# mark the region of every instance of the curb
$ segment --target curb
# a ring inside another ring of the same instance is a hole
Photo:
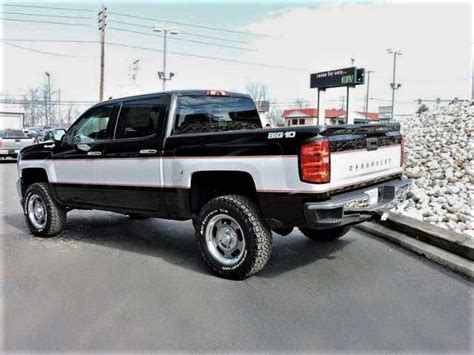
[[[356,228],[387,240],[403,247],[411,251],[466,277],[473,282],[474,279],[474,263],[466,258],[447,251],[443,249],[394,230],[378,223],[370,222],[366,222],[356,226]]]
[[[474,260],[474,240],[466,235],[461,234],[424,222],[405,216],[391,212],[390,213],[386,221],[377,221],[382,225],[407,235],[411,237],[425,242],[438,247],[447,251],[468,259],[472,261]]]

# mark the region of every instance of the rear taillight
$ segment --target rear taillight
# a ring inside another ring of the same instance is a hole
[[[404,138],[401,134],[400,144],[401,148],[400,152],[401,152],[400,161],[400,165],[402,168],[405,162],[405,147]]]
[[[300,161],[301,177],[302,181],[312,183],[328,183],[330,180],[330,155],[329,142],[327,138],[322,138],[305,144],[301,146],[300,155]]]

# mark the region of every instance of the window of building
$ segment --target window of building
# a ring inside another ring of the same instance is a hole
[[[292,119],[292,125],[298,125],[298,120],[296,119]]]
[[[303,118],[304,119],[299,119],[299,124],[301,125],[305,125],[305,119]]]

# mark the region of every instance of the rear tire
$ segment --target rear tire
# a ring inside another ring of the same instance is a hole
[[[336,240],[345,235],[351,228],[351,226],[339,226],[341,227],[336,227],[328,229],[322,230],[313,229],[305,227],[299,227],[299,229],[303,235],[315,242],[328,242]]]
[[[225,195],[210,200],[201,210],[196,221],[196,240],[203,259],[212,272],[222,277],[237,280],[246,278],[260,271],[270,259],[272,246],[272,235],[271,230],[266,224],[256,204],[250,199],[244,196],[236,195]]]
[[[36,236],[46,238],[55,236],[62,231],[66,221],[66,210],[63,208],[55,201],[48,183],[43,182],[39,183],[34,183],[27,188],[23,202],[24,215],[28,226],[31,232]]]

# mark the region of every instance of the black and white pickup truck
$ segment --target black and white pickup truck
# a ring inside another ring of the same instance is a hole
[[[398,124],[315,126],[263,129],[254,103],[248,95],[218,91],[173,91],[111,100],[100,103],[87,110],[68,130],[61,139],[22,149],[18,157],[18,189],[28,226],[33,234],[43,237],[53,237],[63,229],[68,211],[75,209],[95,209],[119,212],[134,218],[154,217],[178,220],[193,219],[198,247],[204,260],[213,272],[226,278],[241,279],[260,271],[269,260],[272,247],[272,231],[287,236],[295,226],[307,237],[314,241],[333,240],[345,234],[351,226],[383,213],[409,195],[410,181],[401,178],[403,159],[403,143]]]

